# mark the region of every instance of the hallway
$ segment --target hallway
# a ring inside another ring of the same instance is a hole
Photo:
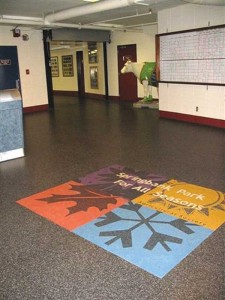
[[[111,165],[118,164],[137,170],[147,171],[171,179],[175,179],[225,192],[225,138],[223,129],[214,128],[162,119],[158,119],[158,110],[134,109],[130,103],[105,102],[97,100],[57,96],[55,100],[55,111],[24,114],[25,148],[25,157],[0,164],[1,208],[0,218],[1,256],[0,300],[31,300],[36,299],[73,300],[109,300],[147,299],[152,300],[203,300],[207,299],[222,300],[225,295],[224,269],[225,271],[224,243],[225,225],[223,225],[162,279],[156,277],[88,242],[24,208],[16,204],[17,200],[86,175],[94,171]]]

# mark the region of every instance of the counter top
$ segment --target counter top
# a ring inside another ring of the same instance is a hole
[[[17,89],[9,89],[7,90],[0,90],[0,102],[6,102],[10,101],[21,100],[21,96],[19,90]]]

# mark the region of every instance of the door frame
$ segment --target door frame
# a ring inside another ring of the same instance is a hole
[[[84,98],[85,96],[85,85],[84,68],[83,55],[83,51],[76,51],[77,69],[77,73],[78,91],[79,97]]]

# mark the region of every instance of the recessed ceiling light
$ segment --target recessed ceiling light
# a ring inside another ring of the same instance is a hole
[[[89,2],[97,2],[101,0],[84,0],[82,1]]]

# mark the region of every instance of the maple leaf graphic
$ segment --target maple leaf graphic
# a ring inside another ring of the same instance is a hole
[[[118,172],[124,171],[124,169],[123,167],[120,171],[119,169],[114,167],[111,167],[106,170],[100,170],[100,171],[93,174],[93,173],[90,174],[85,177],[81,178],[80,179],[81,183],[85,185],[90,185],[93,187],[100,187],[102,190],[107,189],[105,190],[110,189],[115,186],[114,185],[113,182],[117,180],[119,178],[116,176]]]
[[[53,194],[49,197],[38,199],[36,200],[45,202],[49,204],[63,202],[73,201],[74,205],[68,208],[67,208],[69,212],[67,216],[74,214],[81,211],[86,211],[91,207],[95,207],[102,211],[102,210],[107,208],[108,204],[116,204],[117,202],[117,196],[102,194],[87,187],[82,185],[80,186],[75,185],[71,185],[71,187],[70,191],[74,191],[77,193],[73,195],[66,195]]]

